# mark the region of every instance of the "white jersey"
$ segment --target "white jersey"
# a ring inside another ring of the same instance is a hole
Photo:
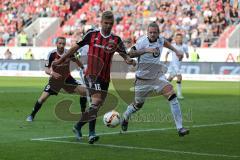
[[[160,62],[160,58],[163,48],[164,42],[164,38],[161,36],[160,35],[156,42],[150,43],[148,37],[146,36],[141,36],[143,37],[139,38],[135,45],[135,46],[137,50],[141,50],[147,48],[155,48],[159,50],[159,54],[157,55],[146,53],[138,57],[138,67],[136,72],[136,76],[137,78],[146,79],[153,79],[158,78],[162,75],[166,73],[167,69],[165,65],[164,64]]]
[[[87,57],[89,49],[89,45],[86,45],[82,47],[78,50],[80,58],[84,65],[84,68],[88,67],[87,66],[87,61],[88,55]]]
[[[177,50],[182,51],[180,53],[188,54],[188,46],[186,44],[178,45],[175,43],[174,43],[171,45],[177,49]],[[169,50],[172,56],[172,60],[171,63],[174,64],[179,64],[180,63],[179,59],[176,54],[176,53],[170,50]]]

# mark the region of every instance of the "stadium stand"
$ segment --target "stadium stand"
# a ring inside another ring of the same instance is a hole
[[[201,1],[191,0],[137,0],[127,0],[123,1],[115,0],[94,0],[84,1],[74,0],[70,1],[58,0],[57,1],[51,0],[49,2],[37,0],[33,2],[29,2],[32,0],[18,0],[17,3],[11,3],[7,0],[0,6],[1,11],[0,14],[0,46],[8,43],[9,39],[22,29],[23,25],[24,26],[38,16],[56,16],[62,19],[62,24],[56,32],[54,36],[49,37],[44,46],[53,46],[55,37],[62,35],[66,36],[68,45],[70,45],[79,39],[84,34],[86,30],[92,27],[98,27],[101,12],[104,10],[112,10],[115,15],[116,22],[113,29],[115,33],[119,35],[124,39],[131,39],[134,41],[143,34],[149,21],[155,21],[160,24],[161,33],[163,36],[171,41],[174,34],[179,32],[185,34],[185,42],[188,42],[197,47],[209,47],[224,31],[229,26],[239,24],[239,13],[238,15],[239,2],[235,0],[205,0]],[[13,9],[20,6],[27,12],[22,14]]]

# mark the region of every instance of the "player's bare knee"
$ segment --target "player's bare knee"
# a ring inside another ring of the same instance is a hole
[[[168,77],[167,81],[168,80],[170,82],[174,79],[172,77]]]
[[[174,89],[173,91],[173,86],[169,84],[170,85],[165,86],[162,91],[163,96],[167,98],[173,94],[175,94]]]
[[[177,83],[181,83],[182,79],[182,77],[183,76],[179,75],[177,77]]]

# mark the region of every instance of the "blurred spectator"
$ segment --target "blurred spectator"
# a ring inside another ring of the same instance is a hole
[[[28,38],[27,34],[23,31],[17,36],[19,36],[19,40],[20,46],[27,46],[28,44]]]
[[[30,60],[34,59],[34,58],[31,48],[24,54],[24,59],[26,60]]]
[[[238,24],[240,21],[237,9],[235,8],[231,8],[230,13],[230,17],[232,25],[233,24]]]
[[[4,59],[12,59],[12,53],[9,48],[5,51],[4,55]]]
[[[193,52],[190,52],[191,61],[194,62],[198,62],[200,58],[200,57],[196,50],[196,47],[194,47],[192,51]]]
[[[78,9],[82,7],[83,3],[83,0],[71,0],[70,3],[70,9],[72,12],[72,14],[75,14]]]
[[[8,32],[4,32],[2,36],[3,43],[5,46],[8,42],[10,38],[10,36]]]

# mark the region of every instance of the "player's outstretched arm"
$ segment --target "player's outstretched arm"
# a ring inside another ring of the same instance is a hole
[[[81,60],[77,58],[77,59],[74,60],[74,61],[78,66],[79,67],[82,69],[84,69],[84,66]]]
[[[135,66],[136,65],[136,61],[133,59],[131,59],[131,58],[128,54],[120,52],[119,53],[119,54],[124,60],[127,64]]]
[[[170,52],[167,52],[165,56],[165,63],[167,63],[168,56]]]
[[[164,47],[165,47],[171,50],[176,53],[176,55],[180,58],[178,59],[182,59],[183,55],[182,57],[183,53],[182,55],[179,50],[178,50],[174,47],[171,45],[171,43],[166,40],[164,42]]]
[[[59,59],[53,62],[53,66],[58,65],[62,63],[68,58],[73,55],[74,55],[75,51],[76,53],[80,47],[78,44],[74,44],[67,52],[66,54],[65,54]]]
[[[138,57],[146,53],[148,53],[152,54],[158,52],[158,50],[154,48],[146,48],[138,50],[137,51],[136,47],[132,47],[130,51],[128,53],[131,58]]]
[[[59,73],[53,71],[51,67],[46,67],[45,69],[45,73],[51,76],[56,79],[58,79],[62,77]]]

